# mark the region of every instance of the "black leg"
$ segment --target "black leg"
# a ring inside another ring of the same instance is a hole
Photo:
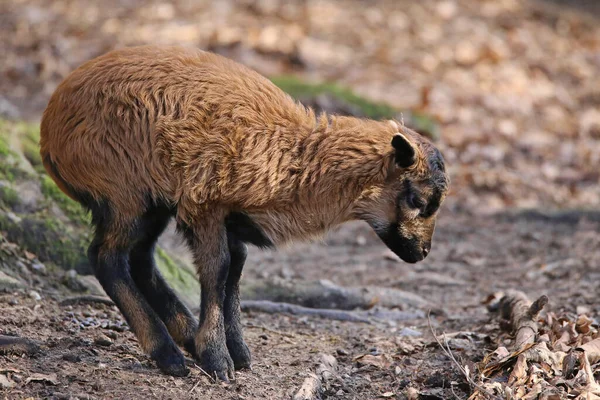
[[[197,270],[200,278],[201,290],[200,325],[195,337],[196,350],[202,368],[211,375],[215,374],[220,379],[227,382],[229,378],[234,378],[234,365],[227,349],[223,311],[225,298],[225,290],[230,262],[230,258],[225,227],[221,221],[207,220],[204,225],[191,227],[180,223],[179,228],[183,233],[194,254]]]
[[[111,228],[97,223],[96,236],[88,251],[89,256],[97,277],[109,297],[113,300],[124,316],[138,340],[143,350],[155,360],[160,369],[168,374],[176,376],[186,376],[190,371],[185,367],[183,355],[168,333],[166,327],[148,303],[134,282],[130,274],[128,264],[128,254],[136,231],[134,223],[125,228],[122,224]]]
[[[251,362],[251,356],[250,351],[243,338],[241,318],[239,288],[239,284],[247,253],[246,245],[235,237],[236,236],[228,231],[228,245],[230,253],[230,264],[228,276],[226,283],[224,307],[224,315],[227,347],[234,364],[236,370],[246,368],[250,368]]]
[[[171,210],[163,207],[155,207],[147,212],[140,220],[138,229],[140,236],[129,254],[129,262],[132,278],[146,300],[166,326],[173,339],[195,357],[195,349],[194,338],[198,325],[191,312],[180,300],[164,279],[157,268],[154,259],[154,251],[157,240],[166,227],[171,217]]]

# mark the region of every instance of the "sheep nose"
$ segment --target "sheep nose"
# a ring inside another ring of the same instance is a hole
[[[423,255],[425,257],[429,254],[431,247],[431,243],[429,242],[425,244],[422,249]]]

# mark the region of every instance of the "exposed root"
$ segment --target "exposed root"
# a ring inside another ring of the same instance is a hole
[[[28,355],[34,355],[40,351],[40,347],[36,343],[31,340],[26,338],[0,335],[0,355],[6,355],[10,354],[21,355],[25,354]]]
[[[271,279],[263,281],[250,281],[242,283],[242,298],[249,300],[266,300],[274,302],[289,303],[311,308],[348,310],[361,309],[370,309],[377,305],[382,307],[391,308],[405,307],[422,308],[430,307],[429,302],[416,294],[398,289],[372,286],[364,287],[342,287],[326,280],[311,282],[296,281],[292,282],[281,279]]]
[[[280,303],[264,300],[246,300],[241,302],[241,309],[244,311],[254,311],[263,312],[271,314],[284,313],[295,315],[315,316],[326,319],[345,321],[351,322],[370,323],[374,320],[384,320],[403,321],[421,318],[424,316],[422,312],[410,312],[394,310],[347,311],[330,309],[310,308],[288,303]]]

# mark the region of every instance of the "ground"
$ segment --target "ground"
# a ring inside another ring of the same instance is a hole
[[[322,398],[341,399],[412,398],[433,399],[468,398],[474,389],[436,341],[432,332],[461,333],[449,342],[454,357],[471,368],[505,341],[496,315],[488,311],[486,300],[496,292],[518,288],[534,299],[545,293],[551,299],[547,310],[571,315],[586,314],[598,325],[597,283],[600,277],[600,188],[599,181],[600,147],[600,27],[597,6],[587,1],[381,1],[371,7],[357,0],[340,7],[336,1],[276,2],[104,2],[54,1],[51,6],[36,0],[1,3],[0,33],[4,38],[0,50],[7,55],[0,67],[0,111],[4,116],[37,121],[50,93],[69,70],[87,59],[115,47],[143,43],[179,43],[210,49],[239,60],[267,75],[297,74],[304,80],[335,81],[372,100],[435,117],[441,133],[437,143],[446,157],[452,180],[452,191],[441,212],[431,255],[418,265],[407,265],[391,255],[364,223],[346,224],[320,241],[271,252],[251,249],[243,280],[258,282],[279,278],[291,284],[326,279],[344,287],[375,286],[402,289],[427,300],[427,305],[400,307],[417,315],[414,319],[393,321],[371,318],[369,323],[344,322],[303,316],[243,312],[245,334],[253,355],[253,371],[239,371],[232,385],[215,384],[192,365],[188,378],[163,376],[143,353],[115,307],[99,304],[64,306],[59,302],[76,292],[67,274],[37,267],[37,255],[15,250],[10,240],[2,239],[0,266],[27,279],[0,293],[0,334],[27,337],[41,344],[40,352],[32,356],[0,355],[0,374],[9,378],[10,388],[0,385],[0,398],[107,398],[238,399],[291,398],[308,375],[315,372],[322,353],[334,356],[339,364],[336,376],[326,383]],[[3,201],[14,201],[14,193],[1,192]],[[27,381],[36,374],[45,374],[47,379]]]

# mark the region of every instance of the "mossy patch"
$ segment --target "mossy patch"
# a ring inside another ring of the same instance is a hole
[[[61,209],[73,222],[87,225],[89,222],[89,216],[85,209],[78,203],[63,193],[49,176],[41,173],[40,177],[41,191],[45,197],[54,201]]]
[[[195,302],[199,299],[200,287],[197,278],[194,273],[184,266],[175,261],[166,251],[158,247],[155,255],[157,266],[163,276],[175,290],[186,298],[187,302]]]
[[[272,78],[273,82],[284,91],[291,95],[291,96],[300,100],[310,98],[314,98],[320,95],[329,95],[349,105],[356,107],[364,117],[375,119],[387,119],[394,118],[400,113],[385,103],[371,101],[354,93],[352,90],[334,83],[307,83],[294,76],[281,76]]]
[[[1,157],[5,157],[9,155],[10,154],[10,150],[8,142],[6,138],[7,134],[5,130],[4,124],[0,119],[0,155]]]
[[[409,127],[433,139],[438,139],[440,135],[440,129],[438,123],[431,117],[425,114],[412,111],[400,111],[386,103],[373,101],[359,95],[350,89],[337,84],[328,82],[320,83],[312,83],[306,82],[294,76],[284,75],[271,78],[273,83],[299,101],[320,111],[330,112],[350,115],[378,120],[387,119],[403,119]]]
[[[19,193],[11,187],[7,185],[0,185],[0,205],[11,209],[15,208],[20,202]]]
[[[10,217],[7,213],[0,211],[0,230],[4,232],[7,239],[18,244],[24,249],[36,255],[43,262],[51,262],[66,270],[73,269],[86,274],[91,271],[86,255],[86,250],[89,239],[86,233],[56,219],[49,217],[43,213],[28,214]]]

